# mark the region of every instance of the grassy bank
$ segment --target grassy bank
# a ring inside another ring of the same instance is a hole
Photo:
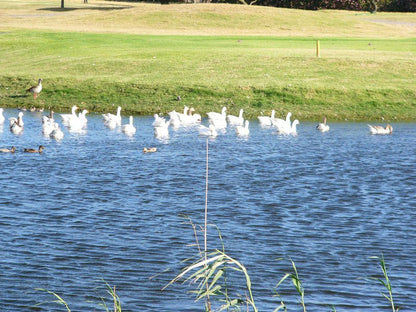
[[[6,17],[0,38],[0,107],[32,106],[68,110],[74,103],[94,111],[104,111],[115,105],[122,105],[125,112],[140,114],[165,113],[173,109],[180,110],[186,105],[195,107],[201,114],[227,106],[230,113],[237,113],[240,108],[244,108],[248,117],[254,117],[263,112],[267,114],[274,108],[281,116],[290,109],[299,119],[310,120],[326,116],[332,120],[416,120],[416,40],[411,37],[414,16],[405,14],[361,15],[337,11],[308,12],[270,8],[254,8],[242,6],[202,5],[159,5],[92,2],[89,8],[67,2],[69,8],[63,11],[54,8],[56,2],[39,2],[28,4],[18,1],[0,5],[2,17]],[[44,89],[36,101],[24,91],[42,77]],[[299,23],[299,15],[310,24],[314,32]],[[184,16],[182,36],[177,14]],[[316,57],[316,41],[320,42],[320,58]],[[193,32],[188,24],[190,19],[195,19]],[[240,24],[242,19],[248,23],[244,29]],[[224,8],[235,10],[234,15]],[[53,23],[59,31],[52,31]],[[349,29],[353,35],[345,36]],[[59,24],[56,19],[65,17]],[[368,19],[379,19],[375,23]],[[391,23],[380,23],[384,19]]]

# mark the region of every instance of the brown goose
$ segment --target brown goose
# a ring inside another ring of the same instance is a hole
[[[42,90],[42,81],[44,80],[40,79],[38,81],[38,85],[30,87],[30,88],[25,91],[32,93],[34,98],[36,99],[38,95]]]

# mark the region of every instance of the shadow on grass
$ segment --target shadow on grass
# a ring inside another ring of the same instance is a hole
[[[58,7],[44,8],[37,9],[40,11],[63,12],[66,12],[80,10],[97,10],[102,11],[119,10],[133,8],[133,6],[125,5],[120,5],[100,6],[95,5],[91,6],[88,5],[84,7],[76,7],[62,8]]]

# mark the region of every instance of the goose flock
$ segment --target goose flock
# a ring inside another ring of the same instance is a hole
[[[201,125],[202,119],[200,114],[195,113],[195,109],[184,106],[183,114],[175,111],[168,112],[168,119],[157,114],[153,115],[154,120],[152,124],[155,138],[163,140],[170,138],[169,128],[176,129],[180,127],[196,127],[200,136],[215,138],[220,133],[224,133],[228,127],[234,130],[236,135],[240,137],[247,137],[250,135],[249,120],[243,118],[244,110],[240,108],[238,116],[231,115],[227,114],[227,108],[223,107],[221,112],[207,112],[208,126]],[[258,120],[261,127],[268,127],[275,128],[277,134],[284,135],[297,135],[297,126],[300,124],[298,119],[291,121],[292,113],[288,112],[285,119],[275,117],[276,111],[272,110],[270,116],[258,116]],[[62,125],[66,127],[70,132],[81,132],[86,130],[88,121],[87,116],[89,111],[84,109],[78,113],[79,107],[74,104],[70,113],[60,114]],[[133,120],[133,116],[129,116],[129,123],[122,124],[121,108],[119,105],[115,114],[111,113],[102,114],[103,122],[104,126],[110,129],[120,128],[121,132],[129,136],[133,136],[136,132]],[[51,110],[49,115],[42,115],[42,132],[45,137],[49,137],[58,141],[63,139],[64,134],[59,123],[55,120],[53,111]],[[22,133],[24,129],[23,112],[21,110],[16,117],[9,117],[9,129],[13,134],[18,135]],[[390,134],[394,131],[391,125],[382,126],[376,125],[368,125],[371,134]],[[316,129],[322,132],[326,132],[330,129],[325,116],[322,122],[317,124]],[[9,148],[0,148],[0,153],[15,153],[16,147]],[[0,126],[3,125],[6,119],[3,114],[3,108],[0,108]],[[39,146],[39,150],[29,149],[25,149],[26,152],[35,152],[42,153],[43,146]],[[146,152],[155,151],[150,148],[143,151]]]

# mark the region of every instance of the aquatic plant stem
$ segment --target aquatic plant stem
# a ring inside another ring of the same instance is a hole
[[[205,198],[205,202],[204,223],[204,258],[206,263],[207,257],[207,229],[208,209],[208,168],[209,170],[208,161],[209,150],[208,143],[208,139],[207,137],[206,144],[206,175]],[[210,302],[209,293],[208,294],[209,286],[207,281],[206,286],[207,290],[206,303],[206,307],[207,311],[211,311],[211,306]]]

